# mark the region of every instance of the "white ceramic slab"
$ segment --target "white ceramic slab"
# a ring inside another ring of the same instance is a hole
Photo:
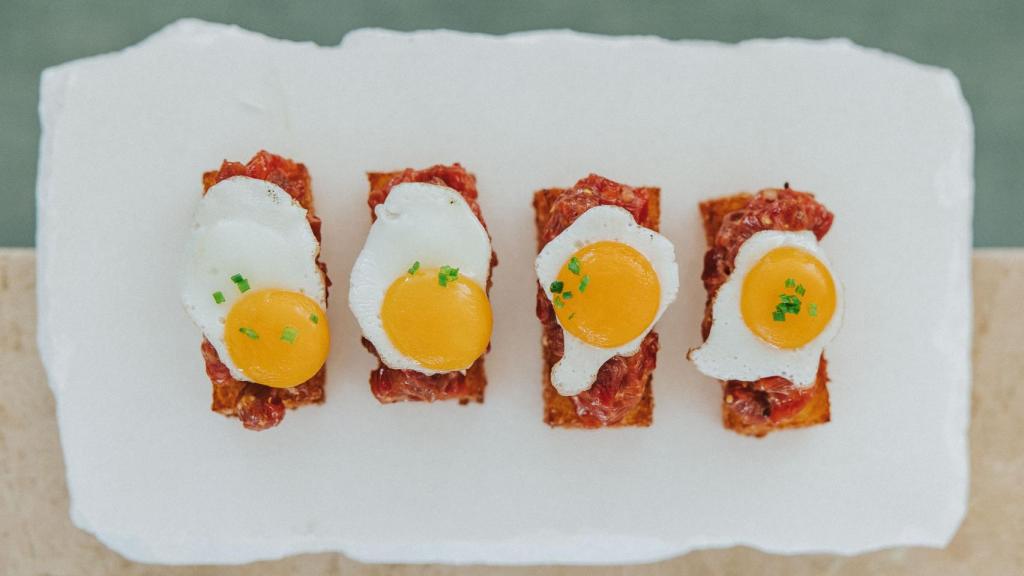
[[[134,48],[49,69],[43,76],[38,238],[40,347],[57,403],[75,523],[130,559],[166,563],[231,563],[332,549],[368,562],[615,563],[650,561],[699,548],[746,545],[781,553],[818,552],[852,553],[895,545],[944,546],[962,521],[967,491],[972,147],[971,116],[953,74],[842,41],[760,40],[733,45],[640,38],[605,38],[560,31],[493,37],[447,32],[356,31],[335,49],[280,41],[232,27],[189,20],[174,24]],[[326,405],[290,413],[278,429],[257,434],[209,411],[209,387],[199,353],[200,335],[179,304],[177,271],[204,172],[225,158],[245,160],[262,147],[308,164],[324,224],[324,254],[335,284],[329,313],[334,333]],[[532,190],[570,184],[591,171],[632,184],[663,187],[663,231],[676,245],[682,282],[679,299],[661,321],[662,349],[655,381],[655,425],[648,430],[554,431],[541,424],[539,325],[534,317]],[[829,350],[833,423],[758,440],[737,436],[719,425],[719,386],[690,368],[683,353],[698,341],[704,294],[698,278],[704,248],[695,203],[707,197],[784,183],[814,191],[838,216],[824,245],[847,289],[847,322]],[[369,225],[364,172],[457,161],[475,171],[499,259],[492,295],[496,320],[485,405],[377,405],[366,385],[373,360],[362,348],[345,300],[348,273]]]

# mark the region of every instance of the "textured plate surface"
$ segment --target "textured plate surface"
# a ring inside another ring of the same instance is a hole
[[[737,45],[541,32],[499,38],[448,32],[356,31],[335,49],[278,41],[231,27],[190,20],[174,24],[134,48],[49,69],[42,79],[39,236],[39,347],[57,400],[74,522],[129,558],[160,563],[233,563],[316,550],[338,550],[360,560],[514,563],[621,563],[653,560],[694,549],[744,544],[781,553],[819,551],[850,553],[896,545],[945,545],[965,512],[970,342],[970,281],[972,128],[969,111],[952,74],[840,41],[752,41]],[[198,351],[200,336],[178,301],[181,256],[200,189],[199,175],[225,158],[245,160],[262,147],[308,164],[324,229],[324,256],[335,282],[330,311],[333,333],[326,406],[290,413],[280,428],[256,434],[209,412],[209,386]],[[648,430],[554,431],[541,424],[539,326],[533,315],[531,193],[540,187],[569,185],[590,171],[633,184],[663,187],[662,232],[675,243],[680,266],[681,296],[661,320],[662,350],[655,378],[655,425]],[[704,295],[699,280],[703,242],[695,203],[704,198],[783,183],[816,192],[838,217],[824,245],[846,288],[846,325],[829,349],[833,423],[753,441],[720,428],[718,386],[689,367],[684,351],[698,342]],[[500,262],[494,277],[495,326],[487,402],[481,406],[376,404],[366,384],[374,360],[363,350],[345,300],[349,271],[369,226],[364,172],[457,161],[476,173]]]

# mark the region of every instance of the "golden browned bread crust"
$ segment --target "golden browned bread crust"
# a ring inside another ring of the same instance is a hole
[[[550,375],[552,367],[558,360],[557,354],[552,350],[546,337],[542,339],[543,357],[543,368],[542,373],[544,409],[544,422],[553,427],[576,428],[593,428],[601,425],[591,420],[581,418],[572,399],[559,394],[551,384]],[[652,375],[649,371],[642,375],[643,393],[639,403],[620,420],[604,425],[608,427],[622,427],[631,426],[646,427],[652,424],[654,403],[651,385]],[[566,193],[569,189],[550,188],[535,192],[533,202],[539,252],[546,243],[544,232],[551,214],[551,207],[559,197]],[[660,190],[656,188],[638,188],[646,193],[648,199],[646,208],[647,218],[642,224],[658,232],[660,220]],[[655,350],[657,346],[657,334],[652,331]]]
[[[395,370],[384,365],[372,344],[365,337],[362,344],[378,358],[378,365],[370,375],[370,390],[381,404],[409,401],[436,401],[455,400],[464,406],[470,402],[483,403],[487,381],[485,369],[485,357],[481,356],[464,373],[457,371],[428,375],[410,370]],[[371,172],[367,174],[370,187],[368,198],[371,219],[375,219],[374,208],[385,200],[392,187],[405,182],[424,182],[448,187],[460,193],[486,230],[486,226],[477,199],[478,195],[475,176],[456,162],[452,165],[436,165],[420,170],[413,169],[391,172]],[[497,257],[492,249],[490,271],[497,265]],[[489,274],[486,288],[489,294],[493,274]]]
[[[235,380],[220,359],[214,348],[205,337],[200,348],[213,389],[211,410],[226,416],[238,418],[246,429],[263,430],[279,425],[288,409],[295,409],[305,405],[324,403],[325,366],[306,382],[291,388],[273,388],[252,382]],[[320,239],[321,221],[316,215],[313,202],[311,179],[304,164],[261,150],[247,163],[224,161],[219,169],[205,172],[202,177],[204,193],[219,181],[235,176],[247,176],[268,181],[278,185],[307,211],[307,219],[319,245]],[[332,284],[318,252],[315,263],[321,271],[326,291]]]
[[[553,365],[547,358],[545,353],[543,380],[544,422],[552,427],[575,428],[593,428],[594,426],[586,424],[578,415],[575,406],[570,398],[559,394],[550,383],[550,372]],[[651,388],[651,375],[647,374],[644,380],[644,391],[642,399],[633,410],[628,413],[625,417],[617,422],[609,424],[605,427],[647,427],[652,424],[654,403]]]
[[[733,409],[734,397],[729,391],[730,386],[751,384],[744,383],[721,381],[723,392],[722,413],[724,426],[741,434],[762,437],[774,430],[805,427],[828,422],[830,418],[830,405],[828,387],[827,362],[823,355],[820,361],[815,384],[810,393],[811,397],[803,408],[796,415],[779,422],[761,418],[746,418],[740,413]],[[699,206],[709,249],[713,245],[720,228],[728,215],[747,206],[753,198],[751,194],[742,193],[703,202]]]

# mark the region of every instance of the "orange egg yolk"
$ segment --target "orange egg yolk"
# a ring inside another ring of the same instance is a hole
[[[762,340],[779,348],[788,349],[800,348],[815,339],[828,324],[835,310],[836,296],[833,278],[824,264],[809,252],[793,247],[781,247],[768,252],[748,272],[743,283],[740,304],[742,316],[749,329]]]
[[[401,276],[386,291],[381,311],[383,329],[397,350],[427,369],[442,372],[467,369],[487,350],[492,330],[492,314],[488,297],[484,289],[474,281],[463,276],[446,280],[443,285],[439,279],[440,269],[417,269],[414,273]]]
[[[312,378],[326,362],[330,340],[327,318],[317,302],[301,293],[274,289],[266,289],[246,293],[233,305],[226,318],[224,338],[232,361],[250,381],[277,388],[294,387]]]
[[[600,241],[580,249],[561,267],[556,280],[550,288],[556,316],[565,330],[590,345],[605,348],[621,346],[640,336],[654,322],[660,303],[660,281],[648,259],[640,252],[628,245],[618,242]]]

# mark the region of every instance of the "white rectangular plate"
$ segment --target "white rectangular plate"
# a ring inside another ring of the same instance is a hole
[[[38,242],[41,351],[57,401],[74,522],[129,558],[158,563],[231,563],[333,549],[367,562],[622,563],[654,560],[698,548],[746,545],[781,553],[823,551],[847,554],[893,545],[945,545],[966,510],[973,126],[954,75],[843,41],[762,40],[733,45],[543,32],[494,37],[447,32],[356,31],[334,49],[274,40],[233,27],[188,20],[174,24],[134,48],[49,69],[43,77]],[[324,229],[324,256],[335,285],[329,305],[333,337],[326,405],[291,412],[279,428],[257,434],[210,412],[210,388],[199,352],[200,335],[179,304],[179,267],[203,173],[226,159],[245,161],[261,147],[308,164]],[[540,327],[534,316],[532,191],[571,184],[590,172],[663,190],[662,232],[676,244],[682,281],[680,297],[660,323],[662,348],[654,381],[655,423],[650,429],[551,430],[541,422]],[[699,279],[704,245],[696,204],[705,198],[783,184],[816,192],[837,218],[824,244],[846,289],[846,323],[829,351],[833,422],[752,440],[721,428],[719,385],[695,372],[683,355],[698,342],[704,295]],[[346,302],[348,273],[369,227],[364,172],[456,162],[475,172],[499,260],[492,297],[496,317],[485,405],[378,405],[367,388],[374,359],[363,350]]]

